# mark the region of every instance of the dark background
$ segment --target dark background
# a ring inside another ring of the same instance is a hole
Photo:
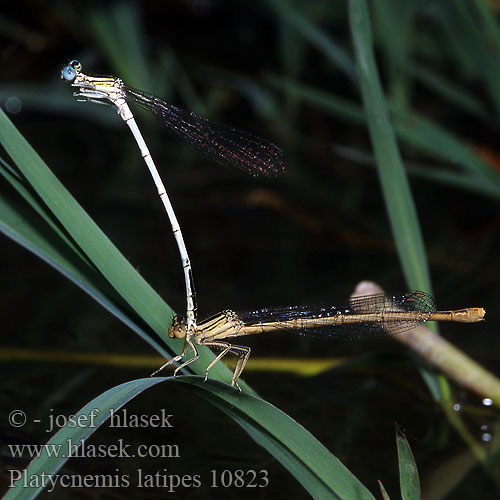
[[[89,73],[119,75],[130,85],[157,94],[170,102],[280,143],[287,155],[287,175],[274,180],[258,179],[221,167],[172,138],[153,118],[138,112],[138,122],[160,170],[177,213],[191,255],[201,318],[226,308],[238,309],[313,302],[348,296],[359,280],[372,279],[388,290],[405,290],[406,286],[394,245],[375,168],[345,157],[338,146],[372,154],[366,128],[301,100],[281,87],[275,81],[299,82],[359,104],[359,87],[317,49],[290,27],[268,2],[204,1],[80,3],[76,2],[4,2],[0,22],[0,98],[11,119],[63,183],[138,270],[177,312],[184,308],[182,275],[175,243],[153,185],[130,134],[112,108],[73,102],[70,88],[59,79],[61,67],[78,58]],[[407,432],[424,483],[438,484],[432,474],[443,464],[452,464],[458,486],[449,498],[498,498],[498,491],[445,420],[418,373],[418,361],[389,338],[365,342],[335,343],[289,335],[243,339],[252,349],[252,358],[271,356],[286,358],[347,357],[357,364],[309,378],[287,373],[245,371],[244,378],[258,393],[302,423],[374,493],[377,478],[397,497],[397,463],[393,424],[396,420]],[[72,414],[96,395],[121,382],[148,375],[152,370],[51,362],[51,352],[154,354],[147,345],[68,280],[5,237],[0,246],[2,346],[45,350],[46,362],[13,362],[3,356],[1,390],[5,412],[17,407],[44,417],[50,412]],[[436,300],[441,309],[481,305],[488,311],[487,324],[443,327],[440,331],[477,361],[498,374],[498,226],[498,201],[466,187],[461,189],[411,175],[410,182],[426,244]],[[159,461],[72,460],[66,467],[74,473],[97,473],[140,468],[209,477],[211,469],[269,469],[270,487],[257,491],[199,488],[178,489],[179,498],[307,498],[307,494],[281,466],[223,414],[172,383],[154,388],[127,406],[134,413],[158,413],[162,407],[174,415],[175,429],[164,434],[138,430],[127,436],[132,442],[177,442],[182,458]],[[475,119],[443,100],[420,81],[408,79],[408,104],[489,158],[491,169],[497,169],[498,121],[493,111],[488,122]],[[488,108],[488,98],[475,77],[456,67],[454,47],[439,44],[442,18],[432,15],[443,3],[423,2],[415,8],[415,32],[435,45],[410,56],[433,70],[457,81]],[[294,6],[352,55],[345,3],[294,2]],[[479,441],[494,419],[471,394],[454,387],[473,434]],[[4,442],[45,442],[48,436],[38,426],[14,433],[3,416]],[[59,497],[132,497],[131,488],[108,491],[58,490]],[[403,159],[449,169],[416,151],[402,148]],[[380,72],[390,94],[391,69],[380,46]],[[117,438],[113,431],[101,430],[92,439],[97,443]],[[2,179],[1,191],[16,201],[16,195]],[[136,492],[137,498],[156,498],[154,490]],[[12,468],[11,457],[4,451],[5,469]],[[383,27],[374,25],[376,43]]]

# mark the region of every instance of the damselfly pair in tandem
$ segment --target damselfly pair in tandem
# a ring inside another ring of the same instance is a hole
[[[169,330],[169,337],[184,339],[184,347],[180,355],[173,357],[158,370],[153,375],[172,363],[181,362],[175,369],[174,374],[199,358],[196,344],[220,349],[219,353],[206,369],[206,376],[212,367],[228,353],[236,354],[237,360],[231,384],[235,386],[250,356],[250,348],[230,344],[223,339],[247,335],[288,330],[315,336],[361,338],[381,332],[394,334],[410,330],[427,321],[477,322],[484,318],[485,312],[483,308],[470,308],[448,311],[437,311],[432,298],[424,292],[418,291],[389,295],[381,293],[354,297],[346,301],[310,306],[296,306],[277,308],[267,308],[244,312],[225,311],[197,324],[196,319],[196,300],[191,265],[180,227],[162,181],[126,101],[133,102],[150,111],[171,131],[189,144],[223,164],[238,167],[254,175],[276,175],[284,171],[285,167],[282,150],[270,142],[235,128],[213,122],[199,115],[173,106],[153,95],[128,87],[119,78],[85,75],[79,61],[71,61],[62,71],[61,76],[76,89],[74,96],[80,100],[116,105],[119,114],[131,130],[154,181],[172,227],[183,265],[186,291],[186,320],[175,318]],[[183,361],[189,347],[192,351],[192,357]]]

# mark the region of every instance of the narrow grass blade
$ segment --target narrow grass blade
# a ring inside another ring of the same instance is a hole
[[[116,412],[129,401],[145,390],[165,380],[161,378],[154,379],[149,378],[136,380],[114,387],[94,399],[75,414],[72,425],[68,424],[62,428],[48,441],[47,446],[41,449],[39,456],[32,461],[12,488],[4,495],[3,500],[26,500],[35,498],[48,486],[48,477],[53,477],[70,458],[72,453],[104,423],[110,416],[110,410]],[[41,478],[45,478],[45,484],[40,484]]]
[[[429,174],[429,178],[438,178],[445,182],[449,179],[451,184],[458,184],[467,189],[498,200],[500,199],[500,176],[489,167],[471,148],[464,144],[462,140],[437,124],[415,113],[390,107],[394,114],[394,131],[398,139],[404,144],[411,147],[420,152],[445,163],[454,168],[433,174]],[[271,76],[267,78],[271,84],[286,91],[325,112],[354,123],[365,124],[366,118],[361,107],[355,103],[320,90]]]
[[[369,130],[377,162],[377,167],[386,206],[400,262],[409,288],[426,290],[432,293],[430,276],[423,239],[406,172],[403,165],[393,129],[389,119],[389,114],[375,62],[372,37],[367,4],[365,0],[349,0],[349,19],[360,80],[363,100]],[[441,376],[442,384],[447,384]],[[427,372],[427,378],[433,376]]]
[[[387,78],[387,87],[389,91],[391,101],[401,106],[406,107],[410,98],[412,85],[409,73],[407,69],[410,58],[415,36],[415,25],[416,10],[414,2],[373,2],[372,6],[374,23],[377,34],[377,43],[384,53],[384,72]]]
[[[407,170],[410,175],[429,180],[433,182],[440,183],[446,186],[458,188],[467,191],[499,200],[499,192],[492,183],[483,182],[477,177],[472,182],[470,176],[463,175],[453,170],[437,169],[431,165],[419,164],[407,161],[405,163]],[[350,162],[365,166],[374,167],[376,166],[373,156],[363,151],[339,145],[336,145],[331,148],[338,156],[344,158]]]
[[[481,100],[472,95],[464,89],[459,86],[452,80],[428,68],[421,64],[414,63],[409,65],[409,69],[413,76],[437,95],[447,101],[453,106],[481,120],[488,121],[492,120]]]
[[[390,500],[390,497],[387,492],[381,481],[379,480],[378,482],[380,490],[382,495],[382,499],[385,500]]]
[[[0,109],[0,142],[12,159],[19,170],[23,183],[35,192],[41,203],[32,204],[37,211],[43,207],[46,218],[53,218],[64,230],[85,257],[104,278],[127,305],[145,324],[177,353],[182,347],[182,342],[171,341],[166,335],[167,329],[174,315],[173,311],[137,272],[67,191],[9,120],[4,112]],[[189,366],[195,373],[203,373],[206,367],[215,356],[209,349],[203,348],[198,361]],[[230,370],[219,362],[211,371],[211,376],[230,381]],[[29,195],[24,197],[30,203]]]
[[[478,8],[480,2],[465,2],[454,0],[448,8],[453,9],[454,18],[451,26],[457,35],[460,45],[468,48],[468,64],[476,70],[477,77],[482,80],[484,86],[487,90],[491,101],[495,109],[497,118],[500,114],[500,92],[498,84],[500,77],[500,69],[498,65],[498,51],[500,47],[497,43],[498,39],[498,27],[493,31],[491,21],[488,21],[484,8]]]
[[[147,57],[146,38],[141,20],[141,12],[140,3],[128,1],[114,2],[109,4],[91,3],[85,5],[86,17],[98,43],[114,66],[117,74],[133,87],[144,89],[153,89],[149,76],[155,73],[147,69]]]
[[[86,292],[96,301],[138,334],[155,349],[164,356],[168,355],[164,347],[152,336],[143,323],[126,305],[97,271],[78,256],[50,229],[29,211],[14,205],[0,195],[0,231],[50,265]]]
[[[261,445],[286,467],[303,486],[313,498],[322,499],[368,500],[374,498],[364,485],[357,480],[348,469],[304,428],[287,415],[269,403],[252,395],[227,390],[227,386],[210,380],[203,382],[200,378],[188,376],[175,379],[180,383],[186,383],[198,394],[232,417],[255,441]]]
[[[239,392],[215,381],[204,382],[200,377],[179,377],[174,381],[186,385],[197,394],[210,402],[234,419],[256,442],[260,444],[288,469],[313,498],[325,500],[330,499],[355,500],[375,500],[370,492],[346,469],[344,465],[299,424],[272,405],[256,397]],[[33,460],[15,485],[5,496],[5,500],[34,499],[45,487],[38,485],[26,488],[25,481],[33,477],[39,478],[57,473],[70,457],[70,444],[81,443],[90,436],[109,418],[111,409],[115,412],[137,395],[160,382],[174,379],[170,378],[149,378],[131,381],[112,388],[96,398],[78,412],[73,420],[81,425],[67,425],[58,431],[41,451],[41,455]],[[57,457],[46,450],[57,449]]]
[[[400,260],[409,288],[416,289],[431,290],[430,276],[421,232],[416,211],[405,170],[403,166],[393,130],[390,123],[389,115],[377,70],[373,50],[373,43],[366,2],[359,0],[351,0],[349,4],[349,14],[351,29],[361,86],[365,112],[377,162],[378,170],[388,214]]]
[[[296,7],[293,2],[282,0],[265,0],[265,3],[275,10],[284,21],[289,24],[309,41],[312,45],[317,47],[325,56],[344,72],[347,77],[353,82],[357,83],[357,77],[355,68],[351,59],[341,46],[340,46],[320,29],[314,22],[304,15],[304,10]]]
[[[417,467],[409,443],[396,424],[396,439],[398,454],[400,481],[400,485],[401,495],[403,500],[416,500],[420,499],[420,485]]]

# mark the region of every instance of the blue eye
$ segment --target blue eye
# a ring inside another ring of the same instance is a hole
[[[73,81],[81,70],[82,66],[80,62],[76,60],[72,60],[61,72],[61,78],[66,80],[69,81]]]
[[[70,65],[67,66],[62,69],[61,74],[61,78],[66,80],[69,81],[73,81],[75,78],[77,73],[75,69]]]

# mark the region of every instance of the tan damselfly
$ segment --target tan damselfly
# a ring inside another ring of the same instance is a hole
[[[353,297],[345,301],[337,301],[333,303],[321,303],[311,306],[276,307],[240,312],[226,310],[197,324],[196,329],[189,329],[185,321],[176,316],[167,334],[172,338],[185,339],[185,344],[181,354],[171,359],[152,375],[154,376],[171,363],[182,361],[189,347],[193,350],[193,357],[181,363],[174,371],[174,375],[198,358],[198,352],[195,344],[218,348],[220,352],[206,369],[206,377],[211,368],[227,354],[231,352],[238,357],[231,384],[235,385],[245,366],[250,355],[250,347],[229,344],[225,339],[249,335],[282,331],[292,331],[307,335],[336,338],[363,338],[380,333],[395,334],[410,330],[427,321],[477,322],[484,319],[485,312],[483,308],[468,308],[437,312],[434,301],[430,295],[420,290],[389,295],[382,293]]]

